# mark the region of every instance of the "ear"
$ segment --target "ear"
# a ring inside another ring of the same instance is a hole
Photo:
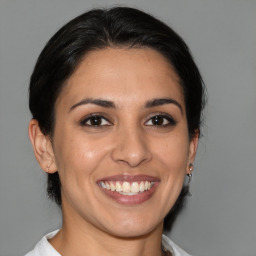
[[[36,119],[32,119],[29,124],[29,130],[28,128],[29,136],[34,152],[35,156],[40,166],[45,172],[49,173],[53,173],[57,171],[53,149],[49,136],[43,134]]]
[[[187,166],[186,170],[186,174],[192,173],[190,172],[193,171],[193,162],[194,162],[197,150],[198,144],[199,139],[200,131],[197,129],[193,137],[192,139],[191,137],[189,148],[189,154]]]

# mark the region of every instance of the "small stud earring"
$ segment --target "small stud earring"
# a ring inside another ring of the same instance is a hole
[[[189,171],[192,172],[194,168],[194,167],[193,163],[190,163],[189,166]]]

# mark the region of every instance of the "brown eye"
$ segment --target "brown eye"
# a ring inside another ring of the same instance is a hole
[[[148,126],[161,126],[176,125],[176,121],[171,117],[166,115],[156,115],[152,117],[146,122],[147,127]]]
[[[81,122],[82,125],[87,126],[95,126],[93,127],[106,126],[111,125],[109,121],[103,117],[98,115],[93,115],[89,117],[88,117]]]
[[[152,119],[152,124],[155,125],[163,125],[165,120],[164,119],[162,116],[154,116]]]

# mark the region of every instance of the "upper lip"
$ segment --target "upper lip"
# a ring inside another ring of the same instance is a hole
[[[124,174],[120,175],[116,175],[105,177],[101,179],[100,179],[96,182],[107,181],[125,181],[129,182],[142,181],[148,181],[153,182],[160,181],[159,178],[153,177],[154,176],[145,175],[139,174],[141,175],[135,175]]]

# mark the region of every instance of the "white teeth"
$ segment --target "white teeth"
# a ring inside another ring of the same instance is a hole
[[[122,188],[122,192],[128,193],[132,190],[129,189],[131,188],[130,183],[126,182],[124,182]]]
[[[110,182],[110,187],[111,191],[115,191],[116,189],[114,184],[112,183],[114,182]]]
[[[99,184],[102,188],[113,191],[119,192],[120,194],[127,195],[135,195],[139,193],[139,192],[143,192],[150,189],[154,184],[154,182],[147,181],[135,182],[130,183],[126,181],[122,183],[121,181],[117,181],[115,182],[111,181],[109,182],[100,182]]]
[[[130,188],[130,191],[133,193],[138,193],[140,191],[139,186],[140,185],[136,182],[133,182]],[[141,183],[143,183],[142,181]]]
[[[144,182],[141,182],[139,188],[140,192],[144,192],[145,188],[145,186]]]
[[[100,184],[102,187],[106,189],[107,187],[105,183],[104,182],[100,182]]]
[[[123,191],[122,186],[118,181],[117,181],[115,185],[115,189],[118,193],[119,192]]]
[[[109,190],[111,189],[109,184],[107,183],[105,183],[106,189]]]

